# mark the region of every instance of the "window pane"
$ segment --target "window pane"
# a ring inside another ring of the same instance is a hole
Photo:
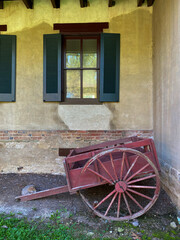
[[[67,83],[66,96],[68,98],[80,98],[81,94],[80,87],[81,86],[80,79],[80,71],[78,70],[66,70],[66,85]]]
[[[80,66],[80,39],[67,39],[66,42],[66,68],[79,68]]]
[[[97,39],[84,39],[83,42],[83,67],[86,68],[96,68],[97,66]]]
[[[95,70],[84,70],[83,73],[83,98],[97,98],[97,71]]]

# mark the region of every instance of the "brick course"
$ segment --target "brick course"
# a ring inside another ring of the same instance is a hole
[[[129,130],[122,130],[102,131],[103,130],[95,131],[96,130],[88,131],[64,130],[12,130],[7,130],[3,131],[0,131],[0,141],[9,141],[16,141],[23,141],[27,142],[32,141],[38,141],[47,137],[52,136],[57,136],[57,135],[61,137],[65,140],[84,141],[104,141],[112,139],[116,139],[124,137],[138,135],[136,136],[148,137],[152,137],[153,135],[153,131],[151,130],[139,130],[135,131]]]

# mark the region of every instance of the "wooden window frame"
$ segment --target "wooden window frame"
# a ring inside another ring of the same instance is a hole
[[[77,34],[63,34],[62,37],[62,76],[61,76],[63,80],[62,83],[62,102],[59,104],[101,104],[99,100],[100,96],[99,92],[100,90],[100,34],[79,34],[75,33]],[[81,41],[80,54],[80,64],[81,64],[80,68],[67,68],[65,67],[66,55],[66,45],[65,43],[67,39],[80,39]],[[97,39],[97,64],[96,68],[83,68],[82,64],[83,62],[83,49],[82,45],[83,43],[83,39]],[[67,98],[66,95],[66,77],[65,71],[68,70],[80,70],[80,76],[81,84],[80,93],[81,97],[79,98]],[[97,70],[97,90],[96,88],[97,93],[97,97],[95,98],[83,98],[83,70]]]

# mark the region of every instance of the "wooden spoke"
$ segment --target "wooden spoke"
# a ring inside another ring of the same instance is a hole
[[[142,210],[143,208],[139,203],[131,194],[126,191],[126,194],[139,206]]]
[[[126,182],[129,182],[129,180],[136,176],[138,174],[142,171],[149,166],[149,163],[147,164],[143,167],[141,168],[127,179]]]
[[[111,175],[107,169],[104,165],[100,160],[101,159],[97,158],[98,161],[103,168],[112,180],[115,182],[115,180]]]
[[[113,191],[100,201],[94,208],[95,209],[98,207],[104,202],[117,191],[115,190],[113,190]]]
[[[157,176],[154,174],[149,176],[136,179],[129,182],[127,183],[130,184],[134,183],[140,181],[141,181],[152,178],[156,177]]]
[[[148,186],[134,185],[128,185],[128,188],[137,188],[150,189],[156,189],[156,187],[154,186]]]
[[[125,181],[130,172],[136,163],[139,157],[138,155],[133,162],[131,166],[128,170],[123,180]]]
[[[87,170],[88,170],[101,178],[111,184],[113,184],[113,182],[112,182],[108,179],[95,171],[90,168],[87,168]]]
[[[118,198],[118,204],[117,213],[117,217],[118,219],[120,214],[120,210],[121,198],[121,193],[119,193]]]
[[[123,195],[124,200],[125,202],[130,215],[132,215],[132,213],[129,205],[125,195],[126,194],[122,193]]]
[[[115,168],[112,155],[110,152],[109,156],[110,154],[111,163],[114,173],[116,180],[117,182],[118,180],[118,179]]]
[[[127,169],[129,169],[129,164],[128,160],[127,155],[126,153],[125,160],[125,161]]]
[[[122,163],[121,163],[120,176],[120,182],[122,180],[122,176],[124,167],[124,162],[126,153],[124,152],[123,151]]]
[[[140,196],[149,200],[152,201],[153,199],[148,196],[143,194],[131,189],[127,189],[127,191],[129,191]]]
[[[111,207],[118,193],[119,192],[116,192],[109,205],[104,215],[106,216],[109,211],[109,210]]]

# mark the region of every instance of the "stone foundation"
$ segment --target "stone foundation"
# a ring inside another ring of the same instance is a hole
[[[162,186],[166,192],[167,192],[171,199],[174,204],[180,209],[180,172],[176,170],[177,169],[171,167],[170,165],[166,163],[160,162],[161,166],[161,171],[160,176],[161,174],[161,180]]]
[[[73,148],[86,146],[106,141],[135,135],[145,137],[152,137],[154,132],[146,130],[132,131],[128,130],[104,131],[62,131],[58,130],[38,131],[37,130],[31,131],[0,131],[0,171],[3,173],[43,173],[60,174],[64,174],[63,161],[64,157],[58,157],[58,148]]]

